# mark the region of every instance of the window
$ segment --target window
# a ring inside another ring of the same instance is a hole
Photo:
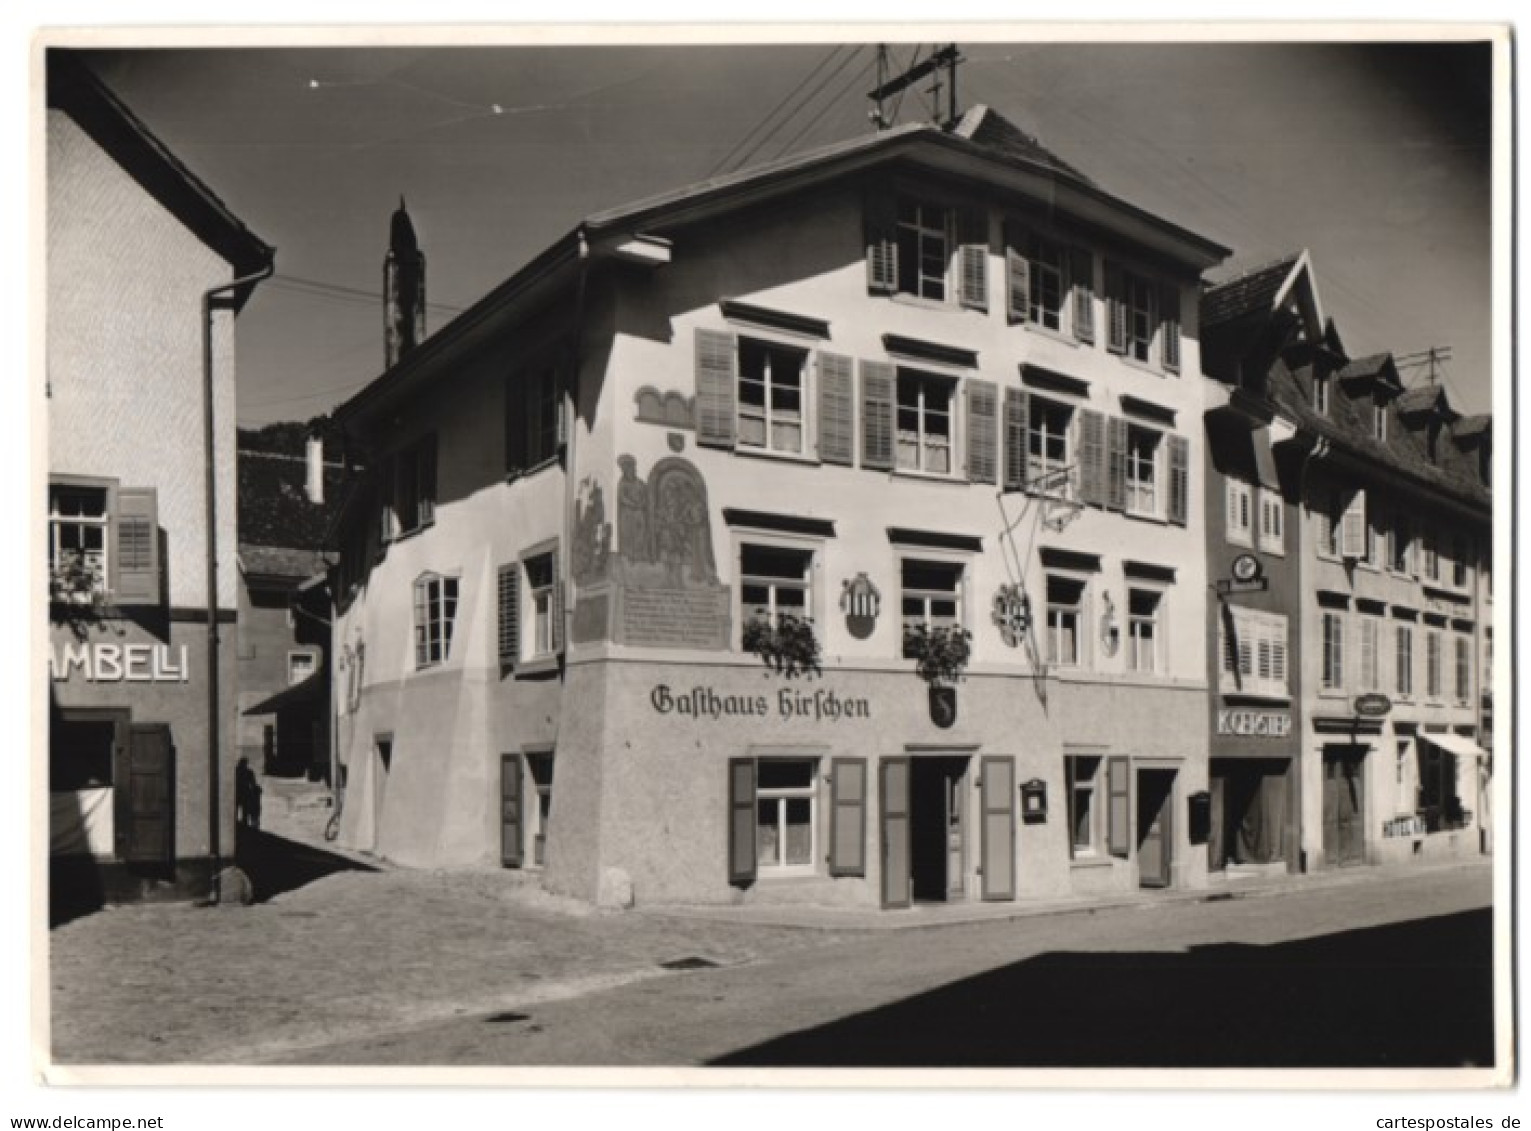
[[[1322,627],[1321,685],[1322,689],[1331,691],[1343,689],[1345,683],[1344,660],[1344,633],[1345,619],[1342,613],[1327,611],[1322,614]]]
[[[1422,537],[1423,547],[1423,567],[1422,572],[1424,579],[1433,582],[1440,582],[1440,560],[1438,540],[1436,534],[1432,531],[1426,531]]]
[[[813,615],[811,588],[814,554],[812,550],[771,545],[743,544],[740,548],[739,574],[740,578],[741,624],[759,619],[775,626],[784,615],[808,621]]]
[[[406,534],[433,524],[436,495],[436,438],[432,435],[399,452],[395,458],[394,469],[394,504],[392,510],[392,519],[398,534]]]
[[[738,440],[740,446],[794,454],[803,453],[806,350],[743,338],[739,342]]]
[[[1066,667],[1078,667],[1084,663],[1083,642],[1085,584],[1083,580],[1050,574],[1047,578],[1046,662],[1051,666]]]
[[[1327,375],[1315,374],[1313,381],[1313,408],[1317,413],[1327,416],[1329,411],[1329,384]]]
[[[1374,438],[1380,442],[1387,442],[1387,406],[1384,400],[1378,398],[1373,402],[1372,427]]]
[[[1365,490],[1331,488],[1325,497],[1325,506],[1315,514],[1319,525],[1318,551],[1323,556],[1370,563],[1375,561],[1372,531],[1368,522]]]
[[[952,407],[956,386],[955,380],[926,373],[900,369],[897,378],[897,468],[944,475],[951,474],[956,465]]]
[[[1029,241],[1028,255],[1029,267],[1029,303],[1028,316],[1030,323],[1054,330],[1061,330],[1065,303],[1068,292],[1067,282],[1069,257],[1066,249],[1054,241],[1039,235],[1032,235]]]
[[[1124,275],[1127,323],[1126,354],[1135,360],[1145,362],[1150,361],[1156,322],[1155,299],[1155,287],[1142,277],[1128,273]]]
[[[760,759],[757,763],[756,813],[756,864],[760,873],[812,872],[815,858],[816,759]]]
[[[961,563],[908,559],[901,561],[901,605],[904,634],[903,656],[913,658],[909,637],[910,630],[919,625],[930,627],[962,627],[962,590],[965,568]]]
[[[1219,688],[1225,693],[1287,698],[1287,618],[1283,615],[1263,612],[1239,606],[1226,606],[1222,621],[1222,668]]]
[[[1284,511],[1283,500],[1279,492],[1273,489],[1262,488],[1259,494],[1259,511],[1260,521],[1258,538],[1260,550],[1278,554],[1284,553]]]
[[[416,580],[414,587],[414,615],[416,668],[420,669],[439,664],[448,659],[458,597],[458,578],[427,574]]]
[[[557,365],[544,363],[512,374],[507,382],[505,397],[505,425],[506,471],[513,474],[529,470],[555,458],[564,442],[563,389]]]
[[[1095,855],[1099,847],[1101,822],[1098,801],[1098,785],[1102,760],[1099,756],[1071,756],[1064,758],[1067,782],[1071,856],[1076,857]]]
[[[1426,649],[1426,696],[1428,700],[1437,701],[1441,699],[1443,678],[1442,663],[1442,637],[1440,631],[1428,628],[1425,633]]]
[[[1128,645],[1127,664],[1130,671],[1146,673],[1158,672],[1162,666],[1160,654],[1161,633],[1159,624],[1162,594],[1155,590],[1130,589],[1128,605]]]
[[[529,658],[536,659],[551,656],[556,650],[556,634],[555,621],[557,613],[555,596],[556,578],[554,554],[548,553],[529,557],[523,563],[525,578],[530,638],[528,642]]]
[[[1226,522],[1227,538],[1230,543],[1248,546],[1253,545],[1252,531],[1253,515],[1253,489],[1250,484],[1228,477],[1225,481],[1226,491]]]
[[[1159,513],[1158,466],[1161,434],[1156,430],[1129,424],[1127,431],[1126,510],[1130,514],[1155,516]]]
[[[1029,400],[1029,410],[1027,418],[1027,456],[1026,479],[1028,485],[1036,484],[1039,479],[1064,472],[1070,467],[1070,427],[1074,413],[1071,406],[1032,396]]]
[[[1380,621],[1374,616],[1362,616],[1359,623],[1359,642],[1360,690],[1364,692],[1375,692],[1381,690],[1379,645],[1380,633]]]
[[[1412,525],[1408,515],[1400,513],[1395,515],[1392,530],[1389,565],[1394,572],[1406,575],[1412,574],[1414,570],[1414,549]]]
[[[1453,536],[1451,553],[1452,571],[1452,585],[1459,589],[1466,589],[1469,585],[1469,564],[1470,552],[1468,540],[1462,535]]]
[[[945,301],[947,296],[947,273],[950,254],[948,241],[951,215],[948,209],[902,199],[898,204],[897,235],[898,292],[936,301]]]
[[[1458,705],[1467,705],[1471,694],[1471,670],[1470,663],[1471,643],[1469,637],[1459,635],[1454,638],[1455,679],[1454,684],[1455,700]]]
[[[1413,697],[1413,625],[1400,623],[1395,626],[1396,647],[1395,668],[1395,686],[1398,697],[1406,699]]]
[[[93,589],[104,594],[108,584],[110,515],[107,488],[52,484],[49,488],[49,570],[79,569],[93,579]],[[72,599],[86,601],[88,594],[71,590]]]
[[[288,684],[292,685],[298,683],[312,675],[317,669],[317,657],[314,653],[305,651],[288,652]]]

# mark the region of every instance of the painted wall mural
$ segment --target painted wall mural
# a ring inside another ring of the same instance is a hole
[[[706,482],[693,463],[676,455],[656,460],[645,479],[639,475],[636,458],[626,454],[617,457],[619,476],[616,488],[616,548],[609,548],[610,525],[606,522],[598,485],[592,484],[576,514],[576,553],[589,556],[590,570],[582,580],[578,574],[573,639],[577,644],[607,639],[623,644],[724,650],[730,646],[730,588],[719,581],[713,548],[711,519]]]

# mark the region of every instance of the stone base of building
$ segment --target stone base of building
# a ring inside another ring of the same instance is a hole
[[[211,861],[206,857],[176,861],[172,867],[145,867],[114,860],[77,856],[50,858],[49,871],[49,925],[57,925],[108,906],[146,902],[190,902],[207,899],[211,890]]]

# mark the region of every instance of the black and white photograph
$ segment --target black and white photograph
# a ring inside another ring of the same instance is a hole
[[[675,1086],[1439,1088],[1458,1098],[1379,1103],[1365,1115],[1480,1115],[1499,1128],[1513,1080],[1513,420],[1510,329],[1511,40],[1508,25],[1007,26],[569,28],[41,31],[33,45],[32,569],[31,770],[33,1073],[54,1115],[92,1108],[90,1085],[344,1083]]]

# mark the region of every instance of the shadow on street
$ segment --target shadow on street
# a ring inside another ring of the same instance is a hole
[[[739,1050],[710,1063],[724,1066],[1085,1067],[1487,1067],[1493,1063],[1491,912],[1486,909],[1266,946],[1221,944],[1194,948],[1184,953],[1051,953],[981,974],[880,1008]]]
[[[255,902],[264,902],[278,895],[304,886],[326,876],[345,871],[377,871],[377,869],[342,856],[305,844],[245,826],[236,828],[235,861],[250,879]]]

